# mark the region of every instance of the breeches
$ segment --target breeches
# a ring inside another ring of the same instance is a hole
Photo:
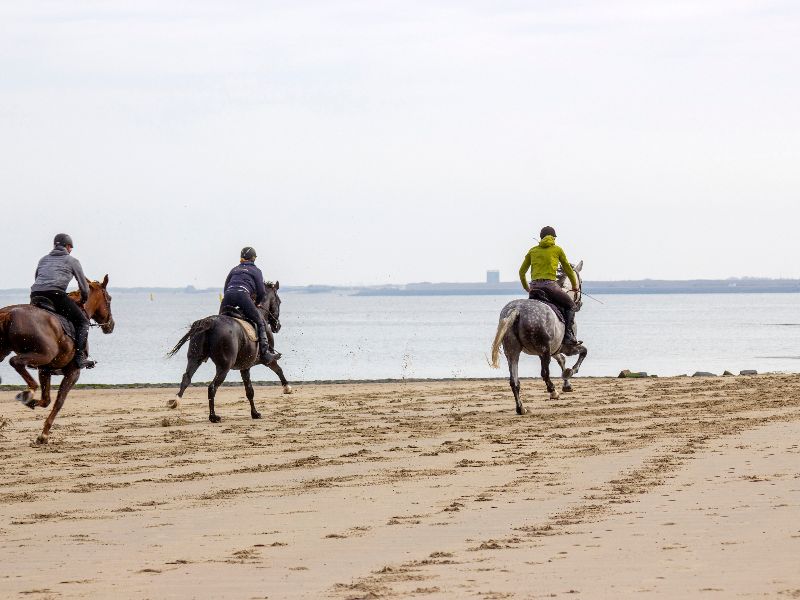
[[[89,323],[89,319],[81,308],[65,292],[59,291],[40,291],[31,293],[31,300],[35,297],[43,297],[49,299],[54,306],[57,313],[65,317],[79,328],[82,326],[88,327]]]
[[[248,320],[260,325],[265,325],[263,317],[249,294],[242,291],[230,290],[225,293],[221,305],[221,309],[228,306],[234,307],[238,307]]]
[[[530,290],[539,290],[545,293],[549,301],[563,310],[575,310],[576,306],[569,294],[562,289],[555,281],[545,280],[536,280],[530,283]]]

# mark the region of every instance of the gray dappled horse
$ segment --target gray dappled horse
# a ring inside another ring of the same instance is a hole
[[[167,355],[172,358],[188,340],[187,367],[182,379],[181,385],[176,397],[167,402],[169,408],[176,408],[196,371],[202,363],[211,358],[216,367],[216,375],[208,386],[209,420],[216,423],[222,419],[215,413],[215,396],[217,389],[224,381],[230,370],[235,369],[240,371],[253,419],[262,418],[254,403],[254,391],[250,376],[250,368],[260,363],[259,359],[258,342],[250,339],[243,328],[233,317],[225,315],[213,315],[194,322],[188,331]],[[272,338],[271,331],[277,333],[280,329],[280,299],[278,295],[279,283],[266,282],[266,298],[257,308],[262,314],[268,326],[268,338],[272,346]],[[285,394],[291,394],[292,390],[280,367],[275,360],[267,366],[279,376]]]
[[[548,305],[537,300],[520,299],[511,301],[502,309],[495,338],[492,347],[492,368],[499,368],[499,356],[501,344],[509,366],[510,384],[514,395],[517,414],[521,415],[530,411],[523,408],[520,398],[520,386],[518,368],[520,353],[539,356],[541,361],[541,376],[545,383],[551,399],[558,399],[559,395],[550,378],[550,359],[555,358],[562,370],[563,392],[573,391],[569,379],[577,373],[588,351],[582,344],[569,347],[562,347],[565,325]],[[580,272],[584,261],[582,261],[573,267],[578,280],[578,293],[570,292],[570,284],[564,273],[559,273],[558,284],[576,301],[576,312],[581,308],[581,283]],[[567,368],[565,355],[571,356],[576,354],[580,357],[572,368]]]

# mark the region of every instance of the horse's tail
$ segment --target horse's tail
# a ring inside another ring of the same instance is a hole
[[[514,307],[505,318],[501,318],[498,324],[496,335],[493,342],[491,356],[492,360],[490,364],[492,368],[499,368],[500,347],[503,339],[509,328],[517,318],[519,314],[519,310]]]
[[[173,349],[168,352],[166,356],[169,358],[174,356],[187,341],[191,339],[194,335],[202,333],[212,328],[216,318],[212,316],[195,321],[187,332],[178,342]]]

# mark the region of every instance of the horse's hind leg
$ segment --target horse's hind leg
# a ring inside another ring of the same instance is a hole
[[[185,391],[191,383],[192,378],[201,364],[202,364],[202,360],[197,357],[193,357],[190,355],[188,359],[186,371],[183,376],[179,391],[175,398],[170,399],[167,403],[167,406],[172,409],[176,408]]]
[[[27,365],[46,364],[50,362],[50,357],[40,353],[36,353],[31,352],[16,355],[9,360],[9,364],[18,372],[28,385],[28,389],[16,395],[16,399],[23,403],[29,408],[34,408],[36,402],[35,398],[35,394],[39,387],[27,369]]]
[[[288,381],[285,377],[281,367],[276,361],[275,361],[267,365],[273,372],[277,374],[283,387],[283,394],[289,394],[293,393],[292,388]]]
[[[541,364],[541,376],[545,383],[551,399],[558,399],[559,395],[555,388],[555,387],[550,378],[550,367],[551,355],[548,353],[540,356]]]
[[[59,388],[55,403],[50,413],[46,419],[42,432],[36,439],[36,444],[45,444],[47,443],[50,430],[57,415],[63,406],[67,395],[79,378],[80,374],[80,369],[72,367],[70,371],[66,371]]]
[[[240,372],[245,389],[247,398],[250,404],[251,412],[251,417],[254,419],[261,419],[261,414],[256,409],[254,402],[254,390],[251,379],[249,369],[242,369]]]
[[[519,348],[505,346],[504,351],[508,363],[509,371],[509,383],[513,393],[515,402],[515,410],[518,415],[522,415],[528,413],[527,409],[524,409],[521,401],[520,392],[521,385],[519,379],[518,371],[520,352]]]
[[[209,413],[209,420],[214,423],[217,423],[221,421],[220,417],[216,415],[214,403],[215,399],[215,395],[218,388],[224,381],[229,371],[228,367],[217,365],[216,375],[208,387]]]

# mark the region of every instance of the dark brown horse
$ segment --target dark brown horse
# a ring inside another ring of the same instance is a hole
[[[59,387],[55,403],[36,442],[40,444],[47,443],[49,432],[58,413],[62,407],[67,395],[79,378],[80,370],[74,364],[74,341],[64,332],[59,318],[52,313],[31,305],[14,305],[0,309],[0,362],[11,353],[17,354],[9,360],[10,365],[19,373],[28,385],[28,389],[18,394],[17,398],[29,408],[50,406],[50,383],[52,375],[63,374],[63,379]],[[84,308],[88,317],[96,322],[106,334],[113,333],[114,322],[111,312],[111,296],[107,293],[108,274],[102,282],[89,281],[90,293]],[[35,399],[35,394],[39,387],[27,368],[38,369],[42,393],[40,401]],[[72,292],[69,296],[77,302],[80,297],[78,292]]]
[[[209,420],[214,423],[222,421],[215,411],[215,396],[217,388],[223,383],[230,370],[234,369],[240,372],[250,406],[252,419],[262,418],[254,403],[254,391],[250,376],[250,369],[259,363],[258,342],[249,338],[242,327],[234,318],[224,315],[214,315],[195,321],[187,332],[167,355],[172,358],[188,340],[187,367],[182,379],[181,385],[176,397],[167,403],[169,408],[176,408],[197,369],[210,358],[216,366],[216,375],[208,386]],[[258,307],[271,331],[277,333],[280,329],[280,299],[278,295],[279,283],[266,282],[266,299]],[[292,394],[292,389],[285,377],[281,368],[276,361],[267,365],[280,379],[285,394]]]

